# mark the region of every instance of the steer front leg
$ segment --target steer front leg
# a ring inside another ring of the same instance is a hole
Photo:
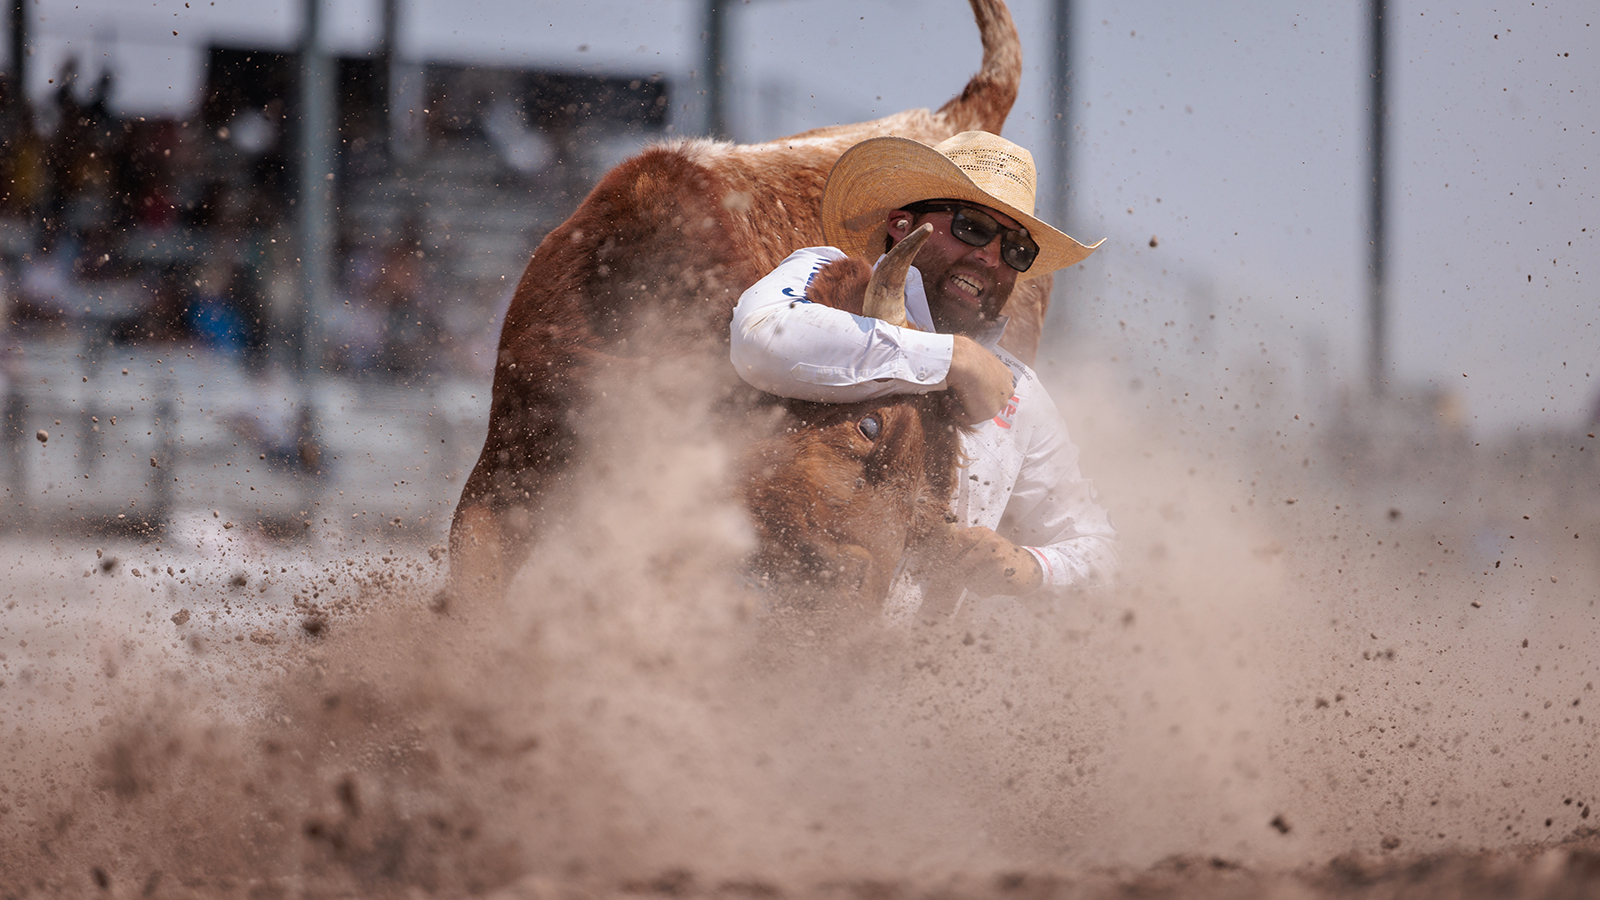
[[[450,576],[445,603],[499,602],[511,577],[525,560],[541,526],[553,513],[556,495],[573,458],[576,439],[567,415],[568,404],[582,404],[581,370],[570,358],[562,359],[561,375],[551,376],[524,363],[518,366],[510,356],[497,370],[484,446],[464,485],[450,528]]]
[[[449,565],[449,584],[439,603],[441,612],[471,598],[499,598],[504,592],[505,551],[502,522],[488,503],[463,503],[457,507],[450,530]]]
[[[441,603],[462,602],[470,605],[501,600],[508,583],[527,558],[543,527],[548,524],[565,465],[564,452],[559,463],[552,459],[547,466],[526,465],[525,455],[507,453],[507,460],[488,448],[468,479],[450,526],[450,571],[448,593]]]

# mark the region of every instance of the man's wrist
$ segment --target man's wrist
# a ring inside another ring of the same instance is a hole
[[[936,333],[915,332],[903,338],[902,348],[908,361],[919,374],[924,376],[919,380],[931,391],[946,391],[951,385],[951,379],[956,376],[954,343],[955,335]]]
[[[1044,586],[1048,581],[1049,563],[1042,553],[1033,547],[1019,546],[1020,550],[1024,551],[1022,556],[1026,557],[1028,569],[1022,570],[1029,572],[1026,576],[1020,570],[1015,577],[1024,585],[1024,592],[1032,591]]]

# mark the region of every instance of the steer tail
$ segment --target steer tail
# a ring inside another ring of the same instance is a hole
[[[1003,0],[970,0],[983,47],[982,66],[960,93],[934,113],[921,109],[906,110],[877,120],[816,128],[770,143],[786,148],[798,139],[834,141],[839,145],[833,156],[861,140],[886,135],[897,135],[932,145],[963,131],[979,130],[999,134],[1016,99],[1022,74],[1021,43],[1011,16]]]
[[[999,135],[1017,96],[1022,72],[1022,53],[1020,40],[1011,15],[1003,0],[970,0],[983,48],[982,66],[959,95],[953,98],[937,111],[936,116],[949,126],[951,134],[977,129]]]

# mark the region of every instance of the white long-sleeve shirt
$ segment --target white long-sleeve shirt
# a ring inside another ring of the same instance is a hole
[[[730,358],[742,378],[757,389],[789,398],[827,402],[852,402],[901,393],[944,390],[954,348],[952,335],[934,333],[920,274],[912,267],[906,284],[907,318],[922,331],[898,327],[807,301],[805,291],[820,268],[845,256],[835,247],[799,249],[742,295],[732,318]],[[1116,567],[1114,531],[1089,482],[1080,472],[1078,454],[1054,403],[1032,369],[999,347],[1004,321],[974,339],[993,352],[1012,371],[1016,387],[1006,409],[962,438],[962,450],[971,463],[962,469],[951,502],[953,513],[969,526],[986,526],[1032,553],[1041,565],[1046,586],[1084,585],[1109,578]],[[914,575],[899,579],[886,608],[892,619],[897,609],[908,616],[921,601]]]

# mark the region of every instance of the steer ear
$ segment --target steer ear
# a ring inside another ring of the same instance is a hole
[[[906,281],[912,261],[933,230],[931,223],[925,223],[896,244],[879,262],[870,279],[863,305],[863,314],[900,327],[909,327],[904,301]]]
[[[863,315],[863,301],[872,272],[871,266],[863,260],[847,257],[830,263],[820,268],[806,288],[806,299],[814,303],[849,312],[855,315]]]

